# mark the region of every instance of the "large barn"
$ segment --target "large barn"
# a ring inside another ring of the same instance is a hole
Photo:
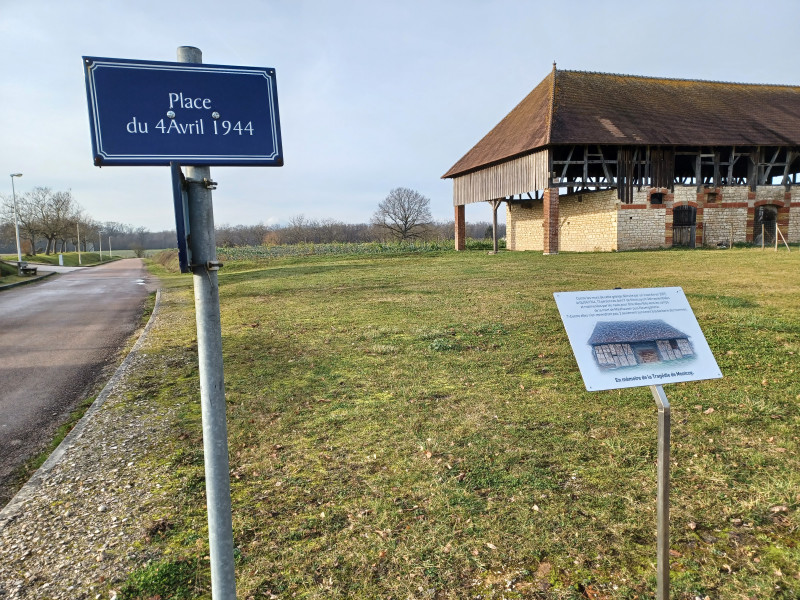
[[[555,69],[442,177],[453,179],[457,250],[464,248],[465,205],[489,201],[495,212],[502,203],[506,204],[506,247],[511,250],[538,250],[550,255],[561,251],[610,251],[681,246],[716,246],[742,242],[800,241],[800,191],[796,186],[800,165],[800,87],[670,79]]]

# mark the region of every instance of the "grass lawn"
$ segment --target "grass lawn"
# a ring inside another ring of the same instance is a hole
[[[99,253],[95,252],[80,252],[80,260],[77,252],[69,252],[63,253],[63,266],[90,266],[111,260],[108,255],[108,253],[104,251],[101,258]],[[38,264],[59,265],[59,254],[55,253],[50,255],[38,254],[34,256],[23,256],[23,261],[29,262],[33,265]],[[17,254],[8,254],[0,256],[0,259],[14,262],[16,264],[17,258]],[[112,259],[117,259],[115,255]]]
[[[439,252],[396,256],[339,256],[226,261],[220,279],[239,598],[653,598],[655,589],[657,411],[648,387],[591,393],[585,390],[552,296],[554,291],[682,286],[724,374],[724,379],[664,386],[672,405],[671,598],[797,598],[800,594],[800,452],[800,385],[797,374],[800,345],[800,253],[734,249],[541,256],[536,253]],[[181,407],[182,415],[160,456],[151,457],[174,501],[143,541],[159,559],[132,573],[123,597],[209,597],[202,455],[191,278],[160,273],[167,287],[163,311],[171,327],[154,335],[149,353],[153,368],[135,378],[133,393]],[[146,586],[160,574],[167,589]]]

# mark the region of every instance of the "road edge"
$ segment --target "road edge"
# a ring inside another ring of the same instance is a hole
[[[44,478],[59,462],[64,455],[81,436],[93,415],[102,407],[113,389],[124,376],[127,369],[145,341],[159,311],[161,299],[161,287],[156,290],[156,298],[152,313],[143,331],[129,353],[113,374],[95,400],[81,418],[47,459],[34,473],[23,486],[0,511],[0,531],[15,518],[25,501],[34,495],[41,485]]]
[[[0,283],[0,291],[11,289],[17,287],[34,283],[41,281],[51,276],[56,274],[57,272],[51,271],[28,280],[13,282],[8,284],[4,284]]]

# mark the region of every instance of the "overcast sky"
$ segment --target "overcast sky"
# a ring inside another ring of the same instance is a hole
[[[160,230],[174,228],[169,167],[93,167],[82,56],[175,61],[177,46],[197,46],[205,63],[266,67],[276,69],[285,167],[212,167],[216,224],[285,223],[294,216],[365,223],[392,187],[412,187],[430,198],[434,219],[452,220],[452,182],[439,178],[551,71],[554,59],[558,68],[680,78],[800,85],[797,44],[800,1],[616,1],[341,0],[181,1],[0,0],[0,52],[4,58],[0,92],[0,157],[7,183],[0,185],[0,195],[11,194],[10,172],[25,174],[14,182],[20,194],[38,185],[71,192],[92,218]],[[491,220],[490,206],[484,203],[467,207],[467,221]]]

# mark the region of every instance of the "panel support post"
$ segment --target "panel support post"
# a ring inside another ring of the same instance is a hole
[[[197,331],[207,505],[208,512],[212,599],[217,600],[236,600],[229,465],[219,295],[215,236],[211,190],[213,186],[208,166],[186,166],[193,277]],[[202,53],[198,48],[183,46],[178,48],[178,63],[202,63]]]
[[[465,205],[457,205],[455,208],[455,251],[464,251],[466,246],[465,243],[466,237],[465,226],[466,228],[465,219]]]
[[[669,561],[669,499],[670,477],[669,473],[670,451],[670,404],[661,385],[651,385],[650,388],[658,408],[658,423],[657,510],[657,600],[669,600],[669,586],[670,582]]]
[[[558,254],[559,248],[559,189],[556,187],[551,187],[544,190],[543,195],[543,254],[547,255],[554,254]]]

